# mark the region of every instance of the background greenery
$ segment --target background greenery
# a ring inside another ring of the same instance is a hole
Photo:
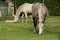
[[[52,15],[56,16],[60,16],[60,0],[45,0],[45,4],[47,7],[49,11],[49,14]],[[16,2],[16,5],[17,7],[26,2],[32,3],[37,2],[41,2],[42,4],[43,0],[20,0],[16,1],[18,0],[14,1]]]
[[[45,0],[45,4],[47,7],[49,11],[49,14],[53,16],[60,16],[60,0]],[[31,3],[37,2],[41,2],[42,4],[43,0],[11,0],[16,3],[16,7],[18,7],[22,4],[26,2]],[[0,2],[3,1],[5,0],[0,0]]]

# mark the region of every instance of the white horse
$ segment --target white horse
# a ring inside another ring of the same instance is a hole
[[[39,34],[42,34],[43,32],[44,22],[48,14],[48,11],[46,6],[42,3],[35,3],[34,5],[33,3],[32,9],[32,13],[34,25],[34,32],[36,32],[36,27],[38,24],[39,30]]]
[[[19,18],[19,15],[22,13],[24,13],[24,15],[22,15],[22,23],[23,21],[23,17],[25,14],[25,19],[27,23],[27,15],[28,13],[32,13],[32,5],[34,5],[29,3],[25,3],[21,5],[21,7],[20,5],[16,11],[16,15],[14,17],[14,21],[17,22]]]

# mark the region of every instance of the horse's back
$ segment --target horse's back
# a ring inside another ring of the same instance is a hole
[[[16,14],[18,14],[22,12],[31,12],[32,8],[31,10],[33,4],[27,3],[23,3],[25,4],[20,5],[16,11]]]
[[[27,3],[26,3],[22,4],[22,6],[20,8],[21,11],[25,11],[26,12],[27,11],[28,12],[29,10],[30,12],[33,4]]]
[[[40,3],[34,3],[32,7],[32,16],[35,17],[36,17],[38,12],[37,13],[39,6]]]
[[[32,14],[33,16],[37,16],[37,13],[39,14],[43,14],[44,15],[48,13],[47,7],[42,3],[35,3],[34,5],[33,3],[32,10]],[[39,11],[41,10],[42,13],[39,13],[38,12]]]

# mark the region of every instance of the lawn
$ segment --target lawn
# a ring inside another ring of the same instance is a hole
[[[30,20],[26,23],[22,23],[19,21],[16,23],[6,23],[4,19],[0,19],[0,40],[60,40],[60,17],[51,17],[47,18],[47,20],[45,21],[44,34],[42,35],[38,35],[38,34],[33,32],[33,23],[31,18],[27,19]]]

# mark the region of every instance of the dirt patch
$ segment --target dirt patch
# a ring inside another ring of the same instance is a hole
[[[46,24],[45,26],[50,28],[51,27],[56,27],[60,26],[60,24]]]

